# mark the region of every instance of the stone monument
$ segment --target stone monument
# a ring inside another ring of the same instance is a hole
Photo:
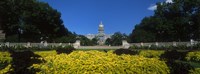
[[[73,44],[74,48],[79,48],[80,46],[80,40],[75,40],[77,41]]]
[[[122,46],[127,49],[131,46],[130,45],[126,40],[122,40]]]

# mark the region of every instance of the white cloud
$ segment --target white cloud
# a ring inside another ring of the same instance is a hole
[[[149,10],[153,11],[157,9],[157,5],[150,5],[152,6],[148,7],[148,11]]]
[[[169,3],[173,3],[173,1],[171,0],[167,0],[164,2]]]
[[[152,6],[148,7],[148,11],[149,10],[153,11],[157,9],[157,5],[150,5]],[[173,3],[173,0],[166,0],[165,3]]]

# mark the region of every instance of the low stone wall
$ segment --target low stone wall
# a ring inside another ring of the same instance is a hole
[[[31,42],[23,43],[11,43],[7,42],[3,43],[0,43],[0,47],[3,46],[13,47],[14,46],[19,46],[32,47],[46,47],[50,46],[54,47],[55,45],[55,47],[62,46],[66,46],[71,45],[75,47],[76,48],[80,46],[80,41],[78,40],[74,43],[47,43],[45,40],[43,43],[43,41],[40,43],[29,43]]]
[[[5,43],[0,43],[1,46],[8,46],[9,47],[18,46],[33,47],[42,47],[57,46],[66,46],[71,45],[75,47],[77,49],[113,49],[126,48],[123,46],[80,46],[80,44],[76,42],[77,43],[11,43],[7,42]]]
[[[73,43],[11,43],[8,42],[4,43],[0,43],[1,46],[6,46],[10,47],[15,46],[19,46],[32,47],[41,47],[54,46],[62,46],[73,45]]]
[[[130,43],[129,42],[130,46],[136,45],[134,46],[149,46],[153,45],[158,46],[173,46],[182,45],[191,46],[196,44],[200,42],[195,41],[193,42],[159,42],[145,43],[140,42],[142,43]]]
[[[10,43],[8,42],[4,43],[0,43],[0,47],[3,46],[9,46],[7,47],[14,46],[18,46],[33,47],[43,47],[54,46],[58,47],[56,46],[65,46],[72,45],[74,48],[79,49],[114,49],[125,48],[129,48],[131,46],[149,46],[153,45],[158,46],[173,46],[182,45],[191,46],[196,44],[200,42],[195,41],[185,42],[160,42],[144,43],[128,43],[128,42],[124,40],[122,41],[122,45],[120,46],[82,46],[80,45],[80,41],[78,40],[74,43],[49,43],[45,42],[37,43],[29,43],[31,42],[25,43]]]
[[[122,46],[81,46],[76,49],[116,49],[125,48]]]

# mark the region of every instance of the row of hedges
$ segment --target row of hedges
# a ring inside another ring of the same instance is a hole
[[[159,50],[155,51],[157,50],[141,50],[139,53],[139,55],[150,58],[160,58],[161,55],[164,54],[164,51]]]
[[[200,51],[184,51],[170,50],[162,51],[164,50],[140,50],[137,54],[141,56],[143,56],[149,58],[162,58],[166,59],[166,58],[174,60],[181,60],[195,62],[200,63]]]
[[[83,72],[90,73],[111,73],[109,72],[116,73],[134,73],[138,74],[143,73],[170,73],[178,73],[183,72],[194,73],[194,74],[199,72],[200,68],[200,67],[196,67],[194,68],[186,61],[191,62],[189,61],[196,62],[200,62],[197,60],[193,60],[199,58],[198,54],[200,53],[199,51],[184,53],[185,55],[186,53],[186,57],[180,57],[182,58],[186,58],[182,61],[187,60],[183,63],[184,62],[175,62],[177,61],[172,62],[166,61],[161,61],[164,60],[158,57],[161,57],[165,59],[183,60],[179,58],[179,55],[182,55],[183,52],[177,51],[173,51],[153,50],[145,50],[135,51],[131,50],[131,53],[135,53],[130,55],[124,55],[127,53],[124,48],[120,50],[120,51],[109,51],[105,52],[101,51],[94,50],[96,51],[89,50],[91,51],[75,51],[69,54],[69,53],[65,54],[61,53],[59,54],[55,51],[57,50],[51,51],[38,51],[34,52],[34,55],[38,55],[42,57],[36,59],[37,61],[37,59],[42,60],[44,60],[40,63],[31,63],[31,65],[27,67],[24,67],[30,69],[27,71],[32,71],[33,73],[37,70],[39,74],[46,73],[85,73]],[[4,60],[0,60],[0,73],[3,74],[11,70],[15,70],[16,69],[12,69],[13,59],[14,58],[16,63],[16,59],[17,60],[23,61],[23,57],[19,58],[9,56],[14,55],[7,52],[0,52],[0,58],[2,59],[3,58]],[[116,55],[117,52],[121,52],[123,50],[123,53],[120,53],[120,55]],[[24,57],[27,55],[28,54],[24,54]],[[21,54],[24,52],[18,52]],[[33,62],[35,59],[32,59]],[[17,61],[19,63],[21,62]],[[4,61],[6,60],[7,62]]]
[[[200,73],[200,51],[185,51],[169,50],[165,51],[157,50],[141,50],[139,54],[139,55],[150,58],[160,58],[162,60],[166,60],[166,63],[170,69],[170,73],[173,74],[196,74]]]

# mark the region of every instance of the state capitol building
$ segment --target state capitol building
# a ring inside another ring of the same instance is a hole
[[[89,39],[98,38],[98,41],[99,45],[103,45],[105,43],[106,39],[111,38],[112,34],[105,34],[104,31],[104,26],[102,22],[99,24],[98,30],[98,34],[90,34],[84,35]]]

